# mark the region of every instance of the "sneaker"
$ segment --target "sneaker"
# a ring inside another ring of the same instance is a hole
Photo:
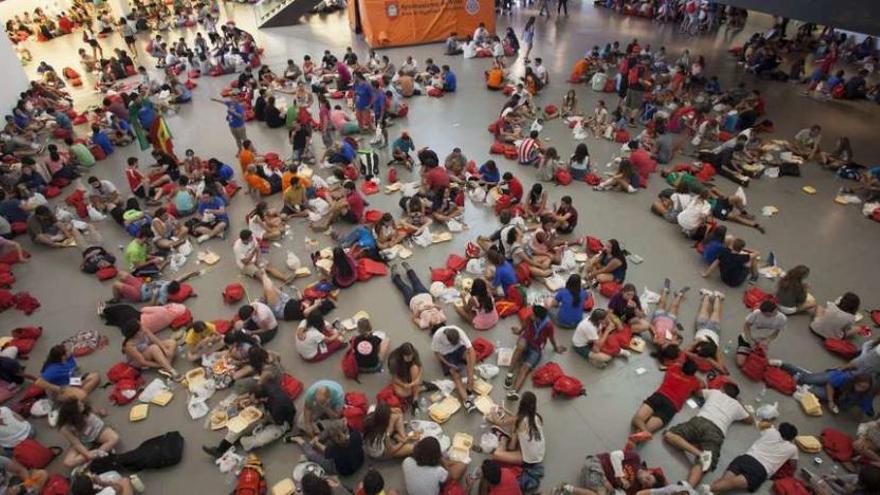
[[[469,399],[464,402],[463,406],[468,413],[469,413],[473,412],[476,408],[472,399],[468,398]]]
[[[197,243],[200,244],[205,242],[211,238],[212,237],[208,234],[203,234],[197,238]]]
[[[513,386],[514,378],[514,374],[512,373],[507,373],[505,379],[504,383],[504,387],[508,389],[512,387]]]
[[[683,295],[690,290],[690,287],[688,286],[684,286],[678,290],[677,293],[679,295]]]
[[[663,287],[665,290],[669,291],[671,287],[671,281],[669,278],[665,278],[664,280]]]
[[[769,359],[768,361],[768,365],[776,367],[780,367],[783,363],[784,362],[780,359]]]
[[[641,432],[634,433],[628,436],[628,441],[630,441],[638,444],[639,443],[647,442],[653,438],[653,436],[650,432],[644,431],[639,431]]]
[[[711,451],[702,451],[699,456],[699,460],[701,465],[702,470],[704,473],[709,471],[712,465],[712,461],[713,455]]]
[[[202,446],[202,450],[213,458],[216,459],[220,458],[224,453],[217,447]]]
[[[631,358],[632,352],[626,349],[621,349],[619,353],[620,356],[627,359]]]
[[[713,495],[713,493],[711,490],[710,485],[706,484],[701,484],[698,490],[698,492],[702,495]]]
[[[639,190],[630,185],[628,185],[627,188],[627,193],[633,194],[637,192]]]
[[[510,401],[517,402],[520,398],[520,397],[518,393],[514,391],[511,391],[506,394],[506,399]]]
[[[718,291],[714,291],[713,293],[714,297],[718,299],[723,301],[725,298],[725,294],[722,292]]]
[[[707,297],[712,297],[715,293],[715,292],[705,288],[701,288],[699,292],[701,296]]]

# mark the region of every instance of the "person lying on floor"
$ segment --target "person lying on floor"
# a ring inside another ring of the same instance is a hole
[[[690,289],[686,286],[672,293],[671,294],[670,281],[667,277],[664,282],[664,287],[661,289],[660,298],[654,310],[650,315],[649,326],[651,340],[654,345],[658,347],[663,347],[670,344],[681,344],[682,338],[678,331],[678,327],[679,309],[685,293]]]
[[[105,302],[109,304],[116,304],[124,301],[136,303],[145,302],[150,306],[165,305],[169,297],[179,293],[181,285],[186,281],[200,274],[199,270],[168,280],[155,280],[148,282],[144,279],[122,271],[111,287],[113,297]]]
[[[852,370],[837,370],[833,369],[820,372],[812,372],[792,364],[782,363],[782,369],[791,374],[799,385],[809,385],[809,390],[822,402],[826,404],[831,412],[836,415],[842,411],[847,412],[851,409],[859,409],[866,418],[873,418],[876,414],[872,403],[878,394],[875,378],[871,375],[857,372]]]
[[[648,490],[662,487],[666,485],[666,480],[661,470],[648,468],[635,450],[623,451],[618,450],[613,452],[587,455],[581,468],[581,482],[584,486],[576,486],[569,484],[562,485],[562,493],[574,495],[602,495],[622,491],[626,493],[643,493],[639,490]]]
[[[391,273],[391,280],[403,297],[404,301],[410,309],[412,321],[422,330],[436,330],[445,324],[447,320],[442,306],[436,303],[433,297],[407,262],[403,262],[399,265],[392,265],[390,269]],[[401,267],[407,280],[406,282],[401,274]]]
[[[748,490],[754,493],[783,466],[790,460],[797,463],[798,457],[798,449],[794,443],[794,439],[798,434],[798,429],[790,423],[781,423],[778,428],[768,424],[758,424],[762,430],[759,437],[745,453],[733,459],[726,469],[722,477],[715,480],[707,487],[710,493],[718,493]]]
[[[653,437],[653,433],[668,425],[672,418],[680,411],[687,399],[698,392],[704,385],[695,375],[698,370],[697,364],[688,358],[681,367],[673,364],[667,368],[662,382],[659,388],[641,404],[630,422],[635,432],[629,436],[628,442],[639,443],[648,441]]]

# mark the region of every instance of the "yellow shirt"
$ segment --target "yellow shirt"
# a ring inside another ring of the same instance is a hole
[[[217,335],[216,327],[213,323],[205,322],[206,329],[201,332],[196,332],[193,328],[189,328],[184,338],[184,343],[189,347],[194,347],[206,338]]]

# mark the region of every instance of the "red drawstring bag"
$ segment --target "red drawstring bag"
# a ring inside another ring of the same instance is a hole
[[[498,121],[493,121],[487,126],[487,130],[489,133],[494,135],[497,131],[498,127]]]
[[[186,88],[191,90],[197,87],[198,85],[196,82],[191,79],[187,79],[184,83],[184,85]]]
[[[99,280],[104,281],[116,278],[118,274],[118,270],[113,266],[110,266],[98,269],[95,273],[96,276]]]
[[[475,354],[475,358],[477,362],[481,362],[488,357],[493,353],[495,349],[494,344],[487,340],[481,337],[478,337],[472,340],[472,346],[474,350]]]
[[[765,372],[768,366],[768,360],[763,350],[759,349],[753,349],[747,356],[744,362],[740,368],[743,374],[752,380],[757,381],[762,380]]]
[[[431,280],[441,282],[448,287],[454,286],[454,280],[456,275],[455,271],[448,268],[432,268],[431,271]]]
[[[490,154],[504,154],[505,150],[505,143],[495,141],[490,147],[490,151],[489,149]]]
[[[517,312],[517,316],[521,324],[525,324],[529,318],[531,318],[533,314],[531,306],[522,306]]]
[[[434,97],[438,98],[443,96],[443,91],[437,88],[433,87],[429,88],[428,87],[427,94],[430,97]]]
[[[114,387],[109,396],[110,401],[116,405],[125,405],[133,401],[139,394],[138,389],[142,386],[143,382],[141,378],[139,377],[135,379],[123,379],[114,383]]]
[[[599,185],[601,182],[601,178],[597,175],[595,173],[589,172],[591,173],[587,173],[584,177],[584,180],[588,185],[595,186]]]
[[[583,383],[578,379],[574,377],[564,375],[553,383],[552,394],[554,397],[561,396],[569,398],[574,398],[582,395],[586,395]]]
[[[784,477],[786,478],[776,479],[773,483],[772,490],[775,495],[811,495],[811,493],[802,481],[793,477]]]
[[[330,93],[328,96],[331,99],[340,99],[344,98],[344,92],[340,90],[338,90]]]
[[[548,116],[552,116],[558,113],[558,109],[556,105],[550,104],[549,104],[544,107],[544,113]]]
[[[571,174],[568,170],[562,169],[558,169],[555,174],[555,179],[558,185],[565,186],[569,185],[573,181]]]
[[[787,372],[776,366],[768,366],[765,370],[763,377],[763,379],[767,386],[780,392],[786,395],[793,395],[796,389],[797,385],[793,377]]]
[[[16,278],[13,273],[7,271],[0,273],[0,287],[11,288],[15,282]]]
[[[465,254],[467,258],[471,259],[480,257],[481,252],[481,248],[476,244],[472,242],[468,242],[465,250]]]
[[[450,254],[446,261],[446,267],[456,272],[464,270],[467,264],[467,259],[458,255],[454,254]]]
[[[376,396],[376,402],[384,402],[388,404],[391,408],[399,408],[405,411],[406,409],[406,405],[402,399],[394,394],[393,387],[389,384],[378,392]]]
[[[371,276],[385,276],[387,273],[387,267],[385,264],[381,263],[369,258],[361,258],[357,261],[358,269],[363,270],[367,274]]]
[[[236,303],[240,301],[244,298],[245,292],[243,285],[240,283],[234,283],[226,286],[223,292],[223,299],[226,304],[232,304]]]
[[[512,145],[509,145],[505,147],[504,154],[505,158],[513,160],[516,160],[518,157],[518,152],[516,147]]]
[[[343,416],[348,426],[352,429],[358,431],[362,431],[364,419],[367,413],[368,407],[368,399],[363,393],[356,391],[352,391],[345,394]]]
[[[517,280],[520,284],[524,286],[529,286],[531,282],[531,273],[529,265],[527,262],[522,262],[517,264],[515,268],[515,272]]]
[[[280,387],[291,400],[296,400],[303,390],[303,383],[288,373],[282,373],[280,380]]]
[[[512,195],[505,194],[501,194],[496,200],[494,208],[496,215],[500,215],[500,213],[507,209],[511,206],[513,199]]]
[[[719,389],[723,388],[725,384],[730,383],[735,384],[735,382],[725,375],[719,373],[712,378],[708,380],[707,385],[708,389]]]
[[[15,299],[13,294],[7,290],[0,289],[0,312],[10,308],[14,306]]]
[[[823,344],[826,349],[834,354],[839,356],[847,360],[850,360],[856,357],[860,352],[858,347],[854,344],[852,342],[840,339],[835,339],[829,338],[825,340]]]
[[[584,311],[589,312],[593,310],[595,303],[594,298],[591,292],[589,294],[588,292],[586,299],[584,300],[583,307]]]
[[[555,382],[555,381],[564,376],[564,372],[558,364],[554,362],[549,362],[534,370],[532,377],[533,385],[537,387],[545,387],[552,386]]]
[[[128,364],[120,362],[114,365],[108,370],[106,375],[109,380],[114,383],[124,379],[137,379],[140,375],[140,371]]]
[[[364,214],[364,222],[368,224],[373,224],[379,221],[382,217],[384,213],[382,211],[374,209],[369,209]]]
[[[18,356],[24,357],[28,355],[33,349],[36,343],[36,339],[22,338],[15,338],[7,343],[4,347],[16,347],[18,350]]]
[[[184,283],[179,285],[179,291],[173,294],[169,293],[167,297],[168,301],[178,303],[183,303],[187,299],[191,297],[196,297],[193,287],[189,284]]]
[[[31,296],[28,292],[23,291],[15,294],[15,308],[21,311],[26,315],[31,315],[35,311],[40,308],[41,304],[35,297]]]
[[[505,318],[512,315],[517,313],[519,306],[512,302],[504,300],[496,301],[496,310],[500,318]]]
[[[36,440],[30,438],[26,438],[17,445],[13,450],[13,458],[28,469],[41,469],[46,467],[61,451],[60,449],[46,447]]]
[[[390,168],[387,175],[387,181],[390,185],[391,184],[398,182],[397,169],[395,168]]]
[[[359,372],[359,368],[356,359],[354,346],[349,345],[349,346],[341,362],[341,368],[344,376],[348,379],[358,382]]]
[[[880,326],[880,310],[872,310],[871,309],[870,314],[871,319],[875,326]]]
[[[771,300],[776,298],[757,287],[749,287],[743,294],[743,302],[746,307],[753,310],[758,308],[763,301],[767,300]]]
[[[28,327],[19,327],[12,330],[11,334],[13,338],[18,339],[37,339],[41,337],[43,333],[43,327],[38,327],[30,326]]]
[[[379,185],[375,182],[367,180],[361,184],[361,192],[366,195],[370,195],[375,194],[379,192]]]
[[[189,325],[193,322],[193,318],[192,314],[189,309],[186,309],[184,313],[179,316],[172,321],[169,326],[173,329],[178,329]]]
[[[214,320],[210,323],[214,325],[216,331],[222,335],[224,335],[230,331],[232,327],[232,321],[228,320]]]
[[[57,474],[50,474],[39,495],[68,495],[70,492],[70,484],[66,478]]]
[[[603,242],[599,239],[595,237],[591,236],[585,236],[585,244],[586,250],[590,253],[594,254],[600,252],[604,247]]]
[[[820,438],[823,448],[828,455],[833,459],[839,462],[849,462],[852,458],[854,454],[853,445],[853,438],[841,431],[830,427],[822,430]]]
[[[600,294],[607,298],[613,297],[621,288],[621,284],[615,281],[608,281],[600,284],[599,290]]]

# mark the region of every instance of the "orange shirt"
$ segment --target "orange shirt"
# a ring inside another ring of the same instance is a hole
[[[487,82],[487,87],[495,89],[499,89],[502,87],[504,75],[502,70],[497,68],[488,70],[486,78]]]
[[[255,156],[253,152],[247,149],[243,149],[238,156],[243,176],[245,174],[246,174],[248,166],[255,163]]]

